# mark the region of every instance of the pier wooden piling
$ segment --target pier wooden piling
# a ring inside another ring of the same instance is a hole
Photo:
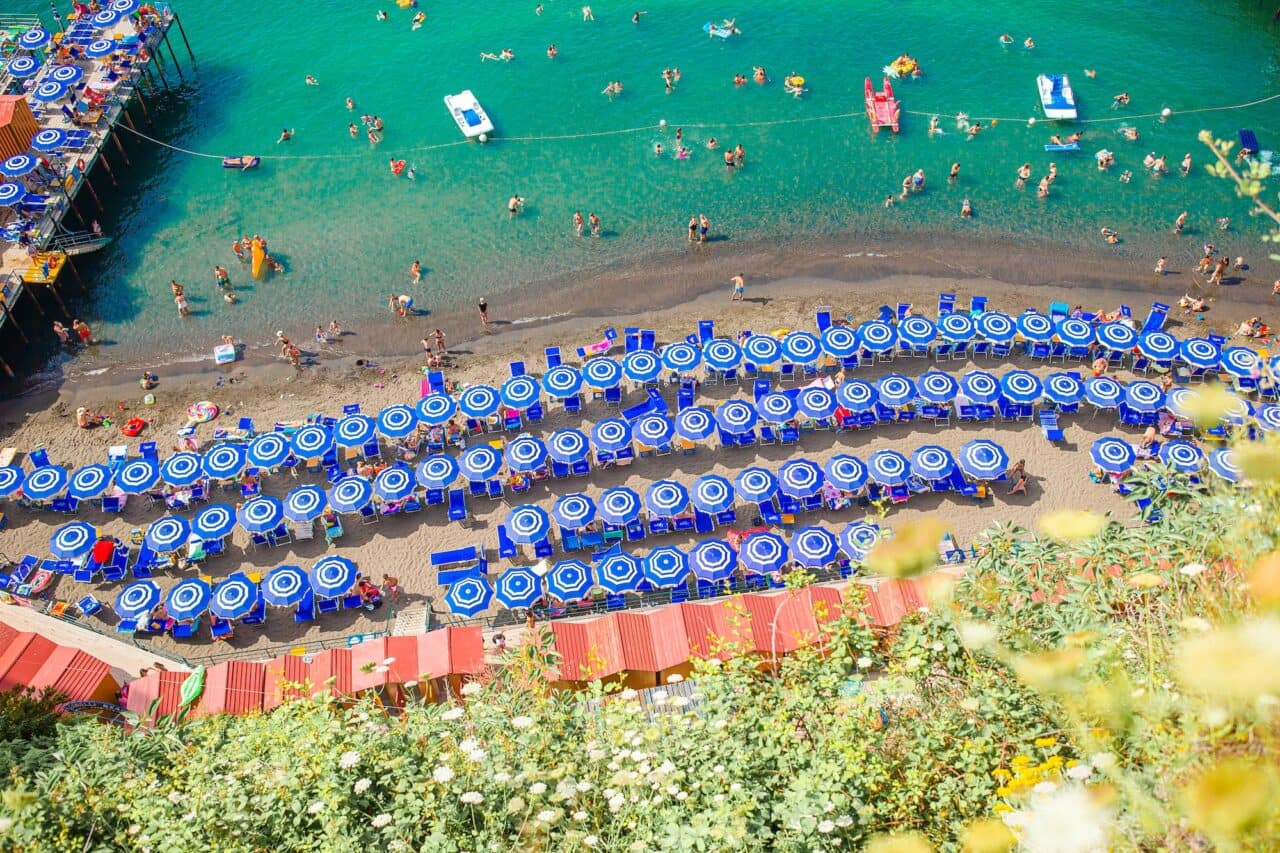
[[[194,64],[196,60],[183,25],[178,15],[174,14],[174,20],[178,27],[180,35],[188,52],[189,56]]]

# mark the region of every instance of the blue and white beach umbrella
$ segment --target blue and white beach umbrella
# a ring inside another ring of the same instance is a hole
[[[868,474],[871,480],[886,486],[895,486],[906,482],[910,472],[909,460],[901,453],[891,450],[880,450],[872,454],[867,460]]]
[[[314,593],[307,575],[298,565],[282,565],[271,570],[263,581],[262,594],[265,602],[274,606],[295,606]]]
[[[383,435],[389,438],[400,438],[408,435],[416,429],[418,421],[416,411],[412,407],[402,404],[396,404],[383,409],[377,416],[377,429]]]
[[[113,53],[118,49],[115,40],[104,38],[92,40],[85,48],[85,54],[88,58],[95,59],[106,57]]]
[[[715,432],[716,422],[713,413],[705,407],[693,406],[681,410],[677,415],[675,421],[675,428],[676,434],[688,441],[694,442],[704,440],[709,437]]]
[[[493,590],[486,579],[475,577],[466,577],[450,585],[445,595],[445,601],[451,613],[467,617],[472,617],[486,609],[492,600]]]
[[[1280,382],[1280,354],[1272,355],[1267,365],[1267,370],[1276,382]]]
[[[21,184],[17,182],[4,182],[0,184],[0,207],[12,207],[18,204],[26,194],[26,188]]]
[[[283,506],[279,500],[270,496],[261,495],[251,498],[240,507],[237,513],[239,523],[247,532],[260,534],[273,530],[282,523],[284,516]]]
[[[1143,380],[1129,382],[1125,389],[1125,403],[1137,412],[1154,413],[1163,406],[1165,398],[1164,392],[1156,384]]]
[[[1123,439],[1112,437],[1101,437],[1094,442],[1091,448],[1091,457],[1094,463],[1105,472],[1115,474],[1121,474],[1131,469],[1136,459],[1136,453],[1132,445]]]
[[[208,477],[219,480],[226,480],[231,479],[239,475],[246,465],[246,449],[244,445],[236,444],[222,444],[213,448],[204,455],[202,462],[202,470]],[[118,475],[117,482],[121,481]]]
[[[29,98],[38,102],[45,103],[57,100],[68,94],[68,87],[64,84],[51,80],[46,80],[37,85],[28,95]]]
[[[644,576],[655,588],[673,588],[686,583],[690,570],[687,554],[673,546],[663,546],[653,550],[644,558],[643,565]]]
[[[213,593],[209,610],[221,619],[233,620],[242,618],[250,613],[258,603],[260,596],[259,587],[243,573],[237,571],[218,584]]]
[[[797,364],[810,364],[817,361],[822,351],[821,343],[815,335],[804,331],[792,331],[786,335],[781,343],[782,355],[787,361]]]
[[[977,332],[985,339],[994,343],[1005,343],[1013,340],[1018,330],[1016,325],[1012,318],[1002,312],[985,312],[976,319]]]
[[[58,528],[50,538],[50,551],[55,557],[68,560],[75,560],[92,550],[97,541],[97,531],[90,523],[77,521],[66,524]]]
[[[212,590],[209,584],[200,578],[189,578],[181,581],[169,590],[165,603],[165,608],[169,616],[178,621],[189,621],[200,617],[208,608],[212,598]]]
[[[247,449],[247,457],[250,464],[262,468],[274,468],[287,460],[291,452],[290,442],[280,433],[272,432],[262,434],[254,438],[250,443]],[[162,471],[162,475],[168,483],[168,461]]]
[[[541,391],[538,382],[528,375],[520,375],[507,380],[500,389],[500,396],[504,404],[513,409],[524,410],[538,402]]]
[[[855,379],[847,380],[836,387],[836,398],[840,405],[851,412],[858,413],[873,410],[877,399],[876,388],[864,381]]]
[[[966,343],[974,338],[976,331],[976,323],[968,314],[960,313],[950,313],[941,316],[937,323],[939,337],[943,340],[952,343]]]
[[[791,557],[794,562],[808,568],[821,568],[835,561],[839,549],[836,536],[824,528],[813,526],[808,526],[798,530],[793,534],[791,542]]]
[[[856,491],[864,485],[868,476],[867,466],[857,457],[846,454],[837,454],[829,459],[824,467],[824,472],[827,480],[836,488],[846,491]]]
[[[346,415],[338,421],[334,429],[334,440],[337,446],[345,448],[356,448],[361,447],[375,436],[376,426],[374,421],[371,417],[361,414]]]
[[[1138,333],[1127,324],[1117,321],[1103,324],[1097,328],[1097,340],[1104,346],[1115,351],[1120,351],[1134,348],[1138,341]]]
[[[156,461],[148,458],[130,460],[118,470],[116,477],[116,483],[120,490],[128,494],[140,494],[151,488],[158,482],[160,474],[158,465]]]
[[[758,365],[770,365],[779,361],[782,356],[782,345],[774,338],[767,335],[752,335],[747,337],[742,346],[744,357],[748,362]]]
[[[579,430],[571,428],[562,428],[554,432],[548,437],[547,444],[548,453],[554,461],[564,464],[571,465],[586,458],[590,449],[588,437]]]
[[[640,498],[635,491],[625,487],[616,487],[608,489],[602,493],[597,505],[597,511],[601,519],[608,523],[621,525],[629,523],[638,517],[641,506]]]
[[[547,513],[539,507],[532,505],[520,505],[510,511],[505,521],[506,530],[512,541],[519,544],[532,544],[542,541],[547,537],[551,527],[551,522]]]
[[[30,50],[37,50],[42,48],[49,44],[51,40],[51,34],[41,27],[36,26],[22,33],[18,38],[18,46],[23,49]]]
[[[675,432],[674,423],[664,415],[656,414],[651,414],[641,418],[633,427],[633,433],[636,440],[649,447],[659,448],[668,444],[672,441]]]
[[[1058,405],[1070,405],[1077,404],[1084,397],[1084,384],[1078,377],[1066,372],[1056,372],[1046,376],[1043,382],[1043,394],[1045,398]]]
[[[724,540],[712,539],[701,542],[692,549],[689,555],[689,564],[697,578],[710,582],[716,582],[729,577],[737,566],[737,554]]]
[[[741,434],[750,431],[757,423],[758,415],[754,407],[743,400],[731,399],[720,405],[715,412],[715,418],[721,429],[728,433],[735,434]]]
[[[788,461],[781,466],[778,473],[778,484],[781,491],[788,496],[799,499],[810,497],[820,490],[825,480],[825,476],[821,468],[814,462],[808,459],[802,458]]]
[[[1178,471],[1186,473],[1194,473],[1204,469],[1206,462],[1205,456],[1198,446],[1186,441],[1168,441],[1160,447],[1159,456],[1161,462]]]
[[[548,573],[546,579],[546,590],[548,595],[563,602],[573,601],[585,598],[595,584],[594,577],[591,568],[579,560],[573,559],[557,562]]]
[[[877,320],[866,321],[858,327],[857,334],[863,348],[875,353],[882,353],[891,351],[897,343],[898,334],[894,328],[888,324]]]
[[[231,534],[237,523],[235,509],[225,504],[212,504],[201,509],[193,518],[191,524],[191,530],[194,535],[205,541],[214,541],[219,540]]]
[[[1085,398],[1093,405],[1098,408],[1116,408],[1125,394],[1125,389],[1120,383],[1106,376],[1088,378],[1084,383]]]
[[[772,472],[766,469],[758,467],[749,467],[739,472],[734,480],[734,487],[737,497],[744,502],[759,503],[770,500],[777,493],[779,486],[778,480]]]
[[[22,153],[23,154],[12,155],[0,163],[0,174],[15,178],[23,177],[34,170],[38,164],[37,158],[30,154]],[[56,87],[58,84],[50,84]]]
[[[495,596],[502,605],[508,608],[529,608],[543,596],[543,579],[530,568],[526,566],[510,568],[502,573],[495,585]]]
[[[175,454],[166,459],[161,468],[161,474],[163,479],[167,484],[180,487],[192,484],[203,476],[202,460],[201,456],[193,452],[186,451]]]
[[[637,590],[644,578],[640,561],[632,555],[619,551],[614,551],[607,554],[596,563],[597,584],[609,593],[618,594]]]
[[[1179,356],[1188,366],[1199,369],[1212,370],[1220,364],[1221,350],[1217,344],[1204,337],[1191,337],[1183,340],[1179,346]]]
[[[334,440],[330,431],[324,427],[317,424],[311,424],[299,428],[291,438],[291,444],[295,454],[301,459],[321,458],[334,447]]]
[[[420,462],[416,470],[416,478],[419,484],[428,489],[445,489],[451,486],[456,480],[459,474],[459,466],[457,460],[453,457],[445,454],[437,453],[428,456]]]
[[[789,558],[789,549],[787,543],[778,535],[766,532],[749,535],[742,544],[739,551],[739,560],[743,567],[750,571],[763,574],[779,571]]]
[[[64,85],[69,86],[80,81],[84,73],[80,67],[75,65],[65,64],[55,66],[45,74],[45,79]]]
[[[480,419],[487,418],[496,413],[501,403],[498,391],[487,385],[473,385],[463,390],[458,399],[458,408],[467,417]]]
[[[888,374],[879,380],[876,387],[879,401],[882,405],[893,408],[905,406],[916,398],[916,388],[914,383],[906,377],[900,374]]]
[[[109,8],[101,11],[92,16],[90,21],[96,28],[103,29],[113,26],[119,21],[122,16]]]
[[[315,562],[309,573],[311,585],[317,595],[323,598],[330,598],[345,594],[356,583],[358,572],[356,564],[346,558],[335,555],[329,555]]]
[[[1054,324],[1050,318],[1037,312],[1028,312],[1018,316],[1015,321],[1017,330],[1026,340],[1034,342],[1047,342],[1052,339],[1054,332]]]
[[[402,464],[396,464],[385,469],[378,474],[373,483],[375,493],[384,500],[389,501],[403,500],[413,493],[416,485],[413,473],[408,467]]]
[[[1040,379],[1033,374],[1025,370],[1016,369],[1007,372],[1001,378],[1001,387],[1003,396],[1012,403],[1033,403],[1040,399],[1044,390]]]
[[[550,397],[561,399],[576,395],[582,386],[582,377],[580,372],[575,368],[565,365],[559,365],[549,369],[542,377],[542,385]]]
[[[687,489],[676,481],[665,479],[652,483],[646,491],[644,501],[646,509],[653,515],[666,518],[672,517],[684,511],[688,507],[690,498]]]
[[[31,148],[43,152],[53,152],[65,145],[69,137],[66,131],[56,128],[44,128],[34,135],[31,142]]]
[[[536,471],[546,466],[547,462],[547,449],[541,440],[526,434],[518,437],[505,447],[504,456],[508,467],[512,472],[527,473]]]
[[[591,433],[591,442],[597,450],[610,453],[618,451],[630,446],[632,439],[631,427],[626,421],[616,418],[599,421],[593,427]]]
[[[328,503],[334,511],[341,513],[357,512],[369,505],[372,500],[373,492],[372,486],[368,479],[359,476],[349,475],[335,482],[328,492]]]
[[[1255,419],[1257,424],[1262,430],[1270,432],[1275,431],[1280,431],[1280,405],[1274,404],[1267,404],[1258,408],[1255,413]]]
[[[1222,417],[1223,422],[1239,425],[1243,425],[1247,419],[1253,417],[1254,411],[1252,403],[1233,394],[1228,394],[1224,401],[1224,411]]]
[[[978,439],[966,443],[960,448],[957,460],[963,473],[978,480],[990,480],[998,478],[1008,470],[1009,464],[1008,455],[1002,447],[994,442],[986,439]]]
[[[502,455],[494,448],[486,444],[470,447],[459,456],[459,468],[463,476],[468,480],[474,482],[487,480],[495,476],[501,468],[503,461]]]
[[[142,620],[148,617],[161,600],[161,590],[155,582],[150,580],[143,580],[132,583],[124,588],[117,596],[113,608],[114,612],[123,620]]]
[[[1094,328],[1087,322],[1078,318],[1067,318],[1058,321],[1055,331],[1057,337],[1062,343],[1075,347],[1087,346],[1095,342],[1095,335]]]
[[[1191,417],[1194,405],[1198,396],[1199,392],[1186,387],[1176,386],[1166,392],[1165,407],[1169,412],[1178,417]]]
[[[1209,457],[1208,464],[1210,469],[1224,479],[1233,483],[1237,482],[1241,479],[1242,474],[1235,457],[1235,451],[1231,448],[1219,448],[1212,451]]]
[[[590,497],[582,493],[573,493],[558,498],[552,508],[552,517],[561,527],[572,530],[576,530],[586,526],[596,517],[596,506]]]
[[[0,468],[0,497],[6,497],[11,495],[22,487],[25,479],[25,472],[20,467],[14,466],[4,466]]]
[[[832,358],[837,359],[849,358],[857,354],[860,347],[859,339],[854,331],[844,326],[831,326],[821,334],[821,345],[824,352]]]
[[[997,379],[992,373],[976,370],[967,372],[960,377],[959,384],[959,394],[975,403],[992,403],[999,397],[1000,387]]]
[[[1137,348],[1140,353],[1149,358],[1161,362],[1168,362],[1178,355],[1179,348],[1179,341],[1168,333],[1158,330],[1151,330],[1141,334],[1137,343]]]
[[[833,392],[822,386],[815,385],[800,389],[797,398],[797,404],[800,411],[811,418],[822,419],[831,417],[834,413],[838,404]]]
[[[678,372],[686,372],[694,368],[700,363],[702,357],[700,349],[686,343],[674,343],[665,347],[661,354],[661,360],[666,368]]]
[[[1221,361],[1222,367],[1227,374],[1237,378],[1249,378],[1262,369],[1262,359],[1254,349],[1242,346],[1232,346],[1221,351]]]
[[[704,512],[713,514],[722,512],[728,509],[733,505],[735,498],[735,492],[731,483],[724,477],[717,475],[709,474],[701,477],[695,482],[689,494],[690,499],[695,508]]]
[[[849,523],[840,534],[840,540],[841,548],[851,560],[859,561],[865,558],[877,543],[880,535],[880,528],[876,525],[863,521]]]
[[[909,346],[916,348],[922,348],[930,346],[937,336],[937,328],[933,322],[923,316],[913,315],[904,318],[898,325],[898,337]]]
[[[736,368],[740,364],[742,354],[740,348],[733,342],[727,339],[719,338],[706,342],[703,347],[703,360],[709,368],[717,370],[728,370]]]
[[[69,479],[68,472],[59,465],[46,465],[35,469],[27,475],[22,487],[23,492],[26,497],[35,500],[48,500],[61,493],[67,487]]]
[[[581,370],[584,381],[590,387],[601,389],[609,389],[618,386],[622,377],[622,369],[618,362],[609,357],[601,356],[592,359],[582,366]]]
[[[795,418],[798,411],[798,394],[779,391],[773,391],[762,396],[757,400],[756,405],[761,417],[767,422],[776,424],[785,422]]]
[[[5,69],[10,75],[16,79],[24,79],[32,76],[38,72],[42,66],[40,62],[32,56],[16,56],[10,60]]]
[[[935,370],[930,370],[920,376],[917,380],[917,396],[924,401],[938,404],[952,402],[959,390],[959,383],[951,375]]]
[[[144,538],[144,543],[153,550],[159,553],[167,553],[177,550],[187,543],[191,533],[190,525],[184,517],[170,515],[162,517],[149,525]]]
[[[108,8],[122,15],[129,15],[136,11],[140,5],[139,0],[112,0]]]
[[[111,477],[111,470],[102,464],[91,464],[75,471],[70,477],[67,492],[69,497],[84,500],[95,498],[104,493],[110,483]]]
[[[639,383],[646,383],[654,381],[659,377],[662,371],[662,363],[655,353],[645,350],[638,350],[627,354],[623,357],[622,364],[623,373],[629,380]]]
[[[913,453],[910,460],[910,469],[913,474],[926,480],[939,480],[948,476],[955,467],[955,460],[951,453],[944,448],[936,445],[926,445],[916,449]]]

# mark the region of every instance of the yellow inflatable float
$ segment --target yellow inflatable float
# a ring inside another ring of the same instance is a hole
[[[260,279],[267,268],[265,264],[266,253],[261,239],[255,238],[251,244],[252,275],[254,279]]]

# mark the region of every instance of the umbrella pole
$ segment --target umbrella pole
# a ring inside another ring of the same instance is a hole
[[[195,62],[195,58],[184,27],[179,16],[175,13],[174,20],[178,26],[181,37],[192,61]]]

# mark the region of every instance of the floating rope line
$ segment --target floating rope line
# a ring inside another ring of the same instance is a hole
[[[1240,104],[1177,110],[1171,110],[1170,116],[1185,115],[1200,113],[1243,109],[1280,99],[1280,93]],[[1075,122],[1081,124],[1124,122],[1147,118],[1157,118],[1164,117],[1163,112],[1140,114],[1122,114],[1110,117],[1086,119],[1080,119]],[[986,116],[971,116],[965,115],[971,120],[1010,122],[1020,123],[1032,118],[1041,119],[1037,116],[1028,116],[1017,118]],[[947,116],[951,114],[934,111],[904,110],[905,114],[931,117],[936,116],[941,117]]]

